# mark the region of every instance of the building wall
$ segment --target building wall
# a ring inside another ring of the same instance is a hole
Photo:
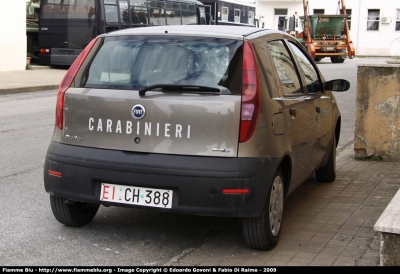
[[[358,55],[387,56],[392,55],[393,51],[396,46],[400,46],[400,43],[395,43],[393,42],[400,38],[400,31],[395,31],[396,19],[396,9],[400,9],[400,1],[390,0],[372,1],[374,0],[363,0],[359,2],[358,26],[358,31],[357,35],[358,45],[356,49]],[[367,31],[367,23],[368,9],[380,9],[380,17],[386,16],[391,18],[391,22],[387,24],[379,23],[379,30],[375,31]]]
[[[26,64],[27,41],[26,36],[26,17],[25,13],[26,5],[24,0],[0,0],[0,6],[2,7],[0,10],[0,31],[1,35],[0,44],[0,71],[4,71],[25,70]]]
[[[400,0],[345,0],[346,9],[352,9],[350,35],[356,50],[356,55],[377,56],[400,56],[400,31],[395,31],[397,12],[400,7]],[[303,8],[303,0],[283,0],[279,1],[261,0],[257,0],[256,14],[261,17],[260,22],[264,21],[265,28],[272,28],[276,29],[276,18],[273,11],[278,8],[288,8],[288,15],[293,15],[297,10],[297,14],[301,16],[304,15]],[[309,11],[312,15],[314,9],[324,9],[324,14],[337,14],[338,8],[338,0],[308,0],[309,4]],[[379,23],[379,30],[375,31],[367,31],[367,25],[368,9],[380,9],[380,17],[391,17],[391,22],[387,24]]]
[[[277,19],[275,16],[275,9],[288,9],[288,15],[294,15],[296,11],[298,15],[303,15],[303,9],[302,0],[282,1],[267,1],[257,0],[256,9],[256,15],[259,19],[260,24],[260,28],[263,22],[264,24],[264,28],[269,29],[276,29],[278,24]]]

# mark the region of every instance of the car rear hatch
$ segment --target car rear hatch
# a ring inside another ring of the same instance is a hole
[[[236,157],[238,148],[241,123],[242,94],[242,70],[243,40],[178,36],[118,36],[101,38],[92,49],[97,54],[89,54],[79,71],[71,87],[64,93],[62,143],[74,145],[116,150],[154,153],[230,157]]]

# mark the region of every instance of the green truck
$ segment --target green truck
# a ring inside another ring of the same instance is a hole
[[[346,58],[354,59],[355,53],[355,48],[350,38],[350,34],[347,21],[348,15],[346,15],[344,0],[341,0],[342,6],[341,8],[342,14],[330,15],[320,14],[308,15],[308,3],[304,0],[303,0],[304,10],[304,16],[293,16],[287,17],[287,22],[284,23],[287,27],[286,31],[296,37],[306,48],[315,61],[321,61],[322,58],[329,57],[332,63],[343,63]],[[299,18],[302,23],[302,30],[295,29],[295,23]]]

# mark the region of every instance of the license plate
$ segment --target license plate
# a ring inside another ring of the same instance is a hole
[[[334,47],[327,47],[326,50],[329,51],[334,51]]]
[[[106,201],[127,204],[146,206],[151,207],[168,208],[172,207],[173,190],[167,190],[150,188],[136,187],[103,183],[102,184],[101,188],[100,201]]]
[[[59,54],[62,55],[73,55],[74,53],[74,51],[72,50],[59,50]]]

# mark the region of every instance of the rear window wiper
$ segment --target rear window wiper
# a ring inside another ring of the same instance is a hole
[[[161,88],[164,91],[174,91],[172,92],[179,91],[191,92],[200,93],[202,92],[207,93],[220,93],[221,89],[211,87],[195,85],[186,85],[166,84],[157,84],[145,87],[144,87],[139,90],[139,94],[140,96],[144,96],[147,91],[152,90],[157,88]]]

